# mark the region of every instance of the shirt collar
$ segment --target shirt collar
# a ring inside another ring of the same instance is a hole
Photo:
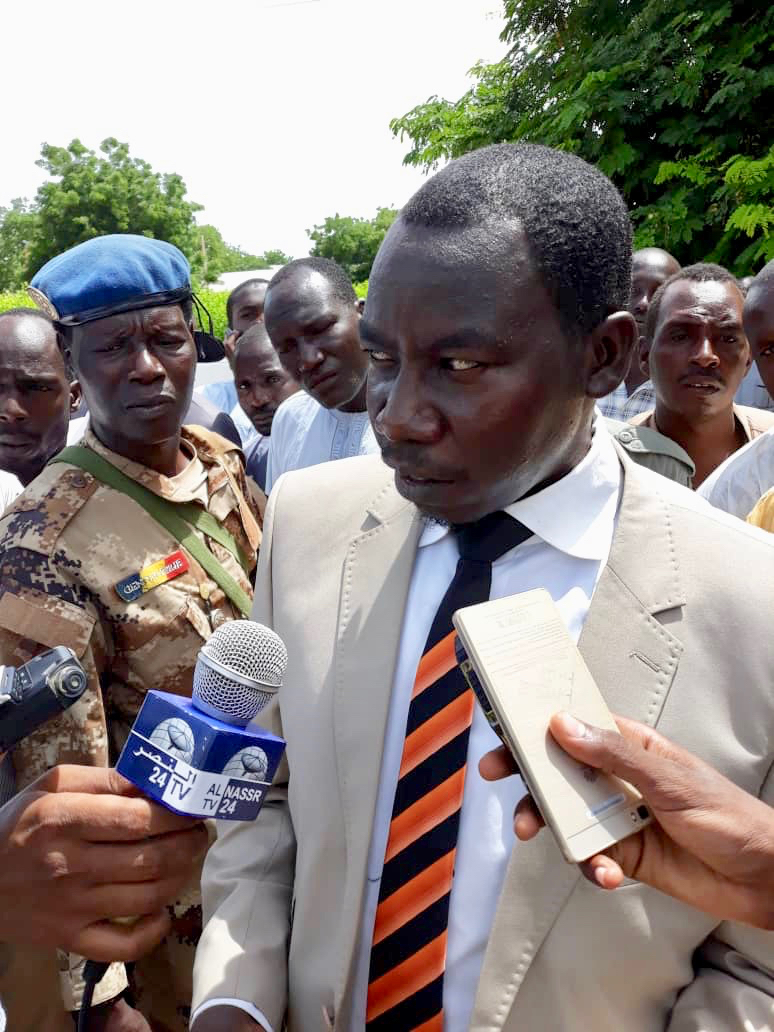
[[[613,534],[621,484],[621,467],[609,432],[599,418],[595,423],[591,447],[580,463],[564,477],[536,493],[511,504],[504,510],[525,525],[539,538],[551,546],[576,558],[603,561],[607,558]],[[450,528],[430,522],[421,533],[419,548],[433,544],[450,532]]]
[[[186,434],[186,428],[182,428],[180,444],[191,460],[182,472],[173,477],[168,477],[112,451],[102,444],[93,432],[89,423],[83,437],[81,443],[96,452],[129,477],[158,495],[176,501],[202,500],[201,484],[199,478],[192,479],[192,464],[200,462],[196,447]],[[204,482],[208,479],[205,473]]]

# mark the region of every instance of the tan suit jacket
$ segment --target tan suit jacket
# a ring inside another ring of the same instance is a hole
[[[269,501],[257,581],[254,618],[273,626],[287,644],[290,661],[279,701],[261,720],[286,737],[290,779],[285,768],[255,825],[230,825],[209,854],[204,875],[205,928],[196,960],[194,1007],[217,996],[253,1001],[279,1032],[284,1015],[292,1032],[331,1028],[349,1032],[355,959],[387,713],[404,608],[421,527],[415,508],[399,496],[380,457],[368,456],[319,466],[283,477]],[[580,641],[581,651],[613,711],[648,723],[704,758],[745,788],[774,802],[774,653],[771,647],[771,614],[774,609],[774,541],[706,505],[690,492],[634,464],[618,449],[624,473],[621,510],[609,560],[600,577]],[[774,935],[714,920],[647,887],[631,884],[609,894],[595,888],[563,860],[549,833],[513,851],[484,962],[470,1028],[516,1032],[735,1032],[774,1029]]]

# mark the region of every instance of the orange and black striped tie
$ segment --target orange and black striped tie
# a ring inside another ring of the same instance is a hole
[[[474,705],[472,694],[456,663],[452,614],[459,608],[489,600],[492,562],[530,537],[532,533],[505,512],[496,512],[473,524],[456,528],[460,556],[454,577],[435,616],[415,679],[380,888],[371,955],[367,1004],[367,1032],[441,1032],[443,1024],[442,995],[446,956],[448,914],[464,785],[468,740]]]

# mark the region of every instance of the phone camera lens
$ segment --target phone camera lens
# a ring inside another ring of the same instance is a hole
[[[640,805],[637,809],[637,813],[641,820],[645,820],[650,816],[648,808],[644,805]]]

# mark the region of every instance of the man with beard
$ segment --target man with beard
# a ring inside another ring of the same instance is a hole
[[[80,702],[18,745],[11,753],[19,789],[59,762],[106,767],[114,764],[148,690],[157,689],[189,696],[197,652],[216,626],[248,612],[260,529],[247,494],[239,448],[214,434],[181,425],[190,402],[196,367],[189,264],[176,246],[139,236],[115,235],[92,239],[51,260],[34,276],[30,292],[52,319],[66,347],[88,403],[90,423],[80,447],[65,452],[25,489],[0,522],[0,664],[19,665],[50,646],[67,645],[76,653],[90,680]],[[147,1029],[153,1025],[181,1032],[187,1027],[193,948],[201,926],[197,880],[175,905],[172,929],[160,946],[135,966],[132,989],[138,1010],[133,1010],[122,996],[127,982],[122,965],[112,965],[98,986],[89,1029]],[[59,1027],[50,1010],[44,1021],[38,1014],[49,988],[43,973],[50,969],[51,957],[14,950],[2,969],[0,992],[14,1032],[40,1032]],[[65,1002],[56,1001],[65,1028],[82,1000],[81,958],[61,954],[58,974]],[[191,527],[184,544],[167,529],[160,514],[174,511]],[[37,992],[30,992],[30,973],[41,971]],[[106,900],[105,918],[115,914]]]
[[[752,361],[743,323],[744,297],[735,277],[719,265],[697,264],[677,272],[658,289],[648,311],[642,349],[643,363],[656,389],[655,409],[632,419],[632,424],[649,426],[675,441],[689,454],[696,468],[693,484],[696,488],[733,453],[774,424],[774,414],[734,404],[734,396]]]
[[[282,366],[262,323],[257,323],[244,332],[237,343],[234,358],[234,378],[240,406],[259,436],[245,448],[246,473],[257,483],[261,490],[265,491],[268,455],[274,418],[280,404],[299,390],[299,386]]]
[[[487,147],[450,163],[415,194],[387,233],[373,267],[360,335],[369,357],[368,408],[381,452],[283,476],[269,500],[253,615],[279,632],[292,658],[284,684],[261,719],[287,739],[287,758],[256,825],[222,829],[203,871],[205,926],[196,959],[193,1032],[312,1029],[459,1032],[469,1029],[655,1032],[766,1027],[772,1011],[774,944],[771,934],[725,922],[640,884],[613,893],[594,890],[546,833],[525,844],[513,838],[512,813],[524,790],[517,777],[485,782],[476,769],[481,756],[499,744],[456,665],[451,615],[458,607],[541,587],[549,591],[611,710],[658,730],[769,804],[774,796],[771,688],[774,660],[766,647],[774,579],[774,541],[712,510],[690,492],[633,464],[594,417],[596,401],[621,382],[638,334],[626,305],[630,283],[631,226],[623,200],[605,175],[573,155],[525,144]]]

